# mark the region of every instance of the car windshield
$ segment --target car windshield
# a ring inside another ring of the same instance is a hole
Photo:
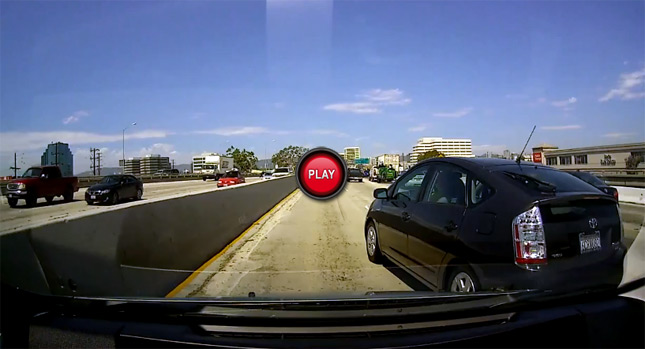
[[[596,188],[564,171],[560,171],[542,167],[509,165],[499,169],[512,178],[517,179],[528,187],[533,189],[546,191],[563,192],[597,192]]]
[[[626,278],[645,274],[643,256],[645,241],[645,1],[291,0],[195,1],[0,1],[0,258],[2,283],[15,289],[66,297],[152,297],[158,302],[174,298],[214,298],[225,300],[254,295],[259,299],[374,297],[398,298],[403,295],[494,292],[616,286]],[[41,177],[41,167],[56,170],[54,176],[26,179],[15,177]]]
[[[22,176],[24,178],[36,177],[40,177],[42,170],[41,168],[30,168],[24,172]]]
[[[106,176],[101,179],[100,183],[107,184],[119,183],[121,181],[122,177],[118,176]]]
[[[605,182],[600,179],[592,174],[587,172],[577,171],[575,172],[569,172],[569,173],[578,178],[579,178],[588,183],[595,186],[606,186]]]

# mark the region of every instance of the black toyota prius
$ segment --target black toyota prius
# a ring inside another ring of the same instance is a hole
[[[625,251],[622,227],[616,200],[589,184],[562,171],[538,164],[496,159],[443,158],[428,160],[417,164],[389,188],[379,188],[374,191],[375,198],[368,211],[364,228],[368,258],[377,264],[387,258],[432,289],[457,292],[472,292],[484,290],[585,288],[591,286],[618,285],[622,276]]]

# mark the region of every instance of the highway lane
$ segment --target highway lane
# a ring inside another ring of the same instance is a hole
[[[0,200],[0,232],[5,233],[24,227],[49,223],[61,219],[70,218],[78,214],[97,213],[111,209],[125,207],[139,203],[126,201],[116,206],[88,205],[84,200],[84,195],[86,188],[81,188],[75,193],[73,202],[65,203],[61,197],[56,198],[52,204],[48,204],[44,198],[39,199],[36,207],[30,208],[25,207],[23,200],[19,201],[19,206],[15,208],[9,208],[6,197],[2,196]],[[216,182],[211,180],[205,182],[201,180],[166,182],[152,183],[144,183],[143,201],[151,199],[157,199],[175,195],[187,194],[213,190],[217,190]],[[257,182],[260,178],[246,178],[247,183]]]
[[[381,265],[370,264],[366,255],[363,228],[365,214],[372,199],[372,192],[377,184],[367,183],[348,183],[343,193],[332,200],[320,201],[309,198],[298,191],[288,199],[256,228],[249,230],[246,235],[201,272],[175,296],[177,297],[222,296],[245,296],[252,292],[259,296],[266,295],[306,295],[362,293],[369,291],[408,291],[412,289]]]
[[[180,287],[177,297],[229,296],[245,296],[252,292],[259,296],[266,295],[363,293],[369,291],[398,291],[425,289],[420,283],[389,263],[384,267],[370,263],[366,257],[363,229],[365,214],[371,201],[374,188],[387,185],[366,182],[362,183],[348,183],[343,193],[336,198],[326,201],[317,201],[304,196],[299,190],[267,217],[259,221],[258,226],[248,230],[243,237],[214,259],[186,285]],[[645,215],[645,206],[621,204],[621,210],[624,220],[626,243],[631,246],[638,233]]]

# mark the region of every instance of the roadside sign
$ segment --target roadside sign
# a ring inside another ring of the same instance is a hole
[[[370,163],[369,158],[357,158],[359,159],[355,159],[354,162],[356,164],[363,164],[365,165]]]

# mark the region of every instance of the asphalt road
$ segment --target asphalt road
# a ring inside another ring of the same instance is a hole
[[[298,191],[283,203],[280,207],[220,256],[175,296],[180,297],[219,296],[245,296],[252,292],[259,296],[266,295],[306,295],[362,293],[369,291],[408,291],[412,289],[384,267],[370,263],[366,256],[364,238],[362,234],[365,214],[372,199],[372,193],[376,184],[366,183],[348,183],[343,193],[333,199],[320,201],[309,198]]]
[[[86,188],[81,188],[75,193],[73,202],[65,203],[62,197],[58,197],[49,205],[44,198],[39,199],[36,207],[28,208],[24,205],[24,200],[20,200],[16,208],[9,208],[6,197],[2,196],[0,200],[0,233],[5,233],[29,226],[45,224],[61,219],[67,219],[79,214],[96,213],[115,208],[114,206],[88,205],[84,200],[84,195]],[[183,181],[152,183],[144,183],[143,201],[177,195],[217,190],[216,182],[211,180],[205,182],[201,180],[194,180],[190,181]],[[115,207],[124,207],[139,203],[125,201]],[[259,180],[259,178],[246,178],[248,184]]]
[[[366,255],[364,238],[362,234],[365,214],[371,201],[374,188],[386,185],[367,182],[361,183],[348,183],[343,193],[332,200],[318,201],[309,198],[298,191],[280,205],[256,226],[250,229],[236,242],[216,258],[174,296],[181,297],[245,296],[252,292],[259,296],[279,296],[315,294],[358,294],[370,291],[394,291],[425,290],[424,286],[404,272],[389,263],[384,266],[376,265],[369,262]],[[645,215],[645,207],[621,203],[621,210],[624,221],[626,242],[630,246],[638,234]]]

